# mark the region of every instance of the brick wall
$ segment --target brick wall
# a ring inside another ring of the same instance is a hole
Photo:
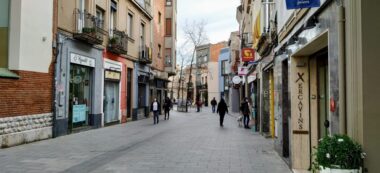
[[[26,71],[13,71],[21,77],[18,79],[12,79],[0,78],[0,118],[7,117],[11,117],[24,115],[39,114],[52,112],[52,85],[54,65],[50,64],[49,73],[42,73]]]

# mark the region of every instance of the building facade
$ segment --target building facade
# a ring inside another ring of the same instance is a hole
[[[230,93],[229,95],[230,87],[230,83],[231,79],[229,75],[231,73],[230,71],[231,67],[230,64],[231,60],[230,53],[230,48],[227,47],[220,50],[220,54],[218,60],[218,68],[219,88],[220,99],[223,98],[226,102],[229,107],[229,103],[230,97],[229,99]]]
[[[0,2],[0,99],[0,148],[12,146],[50,138],[52,137],[53,103],[54,55],[53,57],[52,40],[54,39],[53,26],[53,1],[45,0],[28,1],[14,0],[4,0]]]
[[[304,9],[288,10],[285,1],[267,1],[243,1],[237,9],[237,18],[240,23],[241,48],[250,47],[255,50],[255,62],[244,64],[249,70],[246,79],[244,95],[251,98],[254,112],[257,116],[253,115],[256,121],[257,130],[263,134],[274,138],[274,147],[295,172],[301,172],[309,169],[313,160],[314,147],[318,147],[318,140],[326,135],[341,134],[346,134],[363,145],[364,151],[372,156],[364,159],[364,172],[376,172],[378,166],[374,162],[378,156],[379,151],[375,146],[379,144],[379,140],[373,136],[377,128],[372,125],[380,120],[375,117],[374,104],[362,104],[367,101],[373,100],[372,94],[366,95],[370,90],[371,86],[376,86],[379,80],[370,77],[374,73],[375,66],[366,63],[379,64],[378,60],[373,58],[375,47],[368,45],[375,44],[374,36],[379,34],[372,29],[378,27],[371,22],[375,10],[375,2],[353,1],[342,1],[320,0],[320,7]]]

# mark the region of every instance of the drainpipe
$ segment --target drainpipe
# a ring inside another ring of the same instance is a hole
[[[342,135],[347,133],[346,124],[346,85],[345,87],[346,81],[346,76],[345,71],[346,73],[345,62],[345,9],[344,9],[342,1],[340,1],[340,3],[338,7],[338,27],[339,41],[338,46],[339,53],[338,57],[339,73],[339,131]]]

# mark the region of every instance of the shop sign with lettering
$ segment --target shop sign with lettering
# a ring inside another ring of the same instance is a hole
[[[80,55],[73,53],[71,53],[70,56],[70,62],[76,64],[82,65],[84,66],[95,67],[95,59]]]
[[[118,72],[106,70],[105,73],[105,79],[118,80],[120,80],[121,76],[120,72]]]
[[[320,7],[320,0],[286,0],[286,3],[287,9],[296,9],[307,8]]]

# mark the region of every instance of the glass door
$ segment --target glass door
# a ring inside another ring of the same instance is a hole
[[[91,77],[91,68],[83,66],[71,64],[70,73],[70,79],[69,102],[69,129],[72,130],[72,129],[88,125],[88,116],[91,110],[91,84],[92,86]]]

